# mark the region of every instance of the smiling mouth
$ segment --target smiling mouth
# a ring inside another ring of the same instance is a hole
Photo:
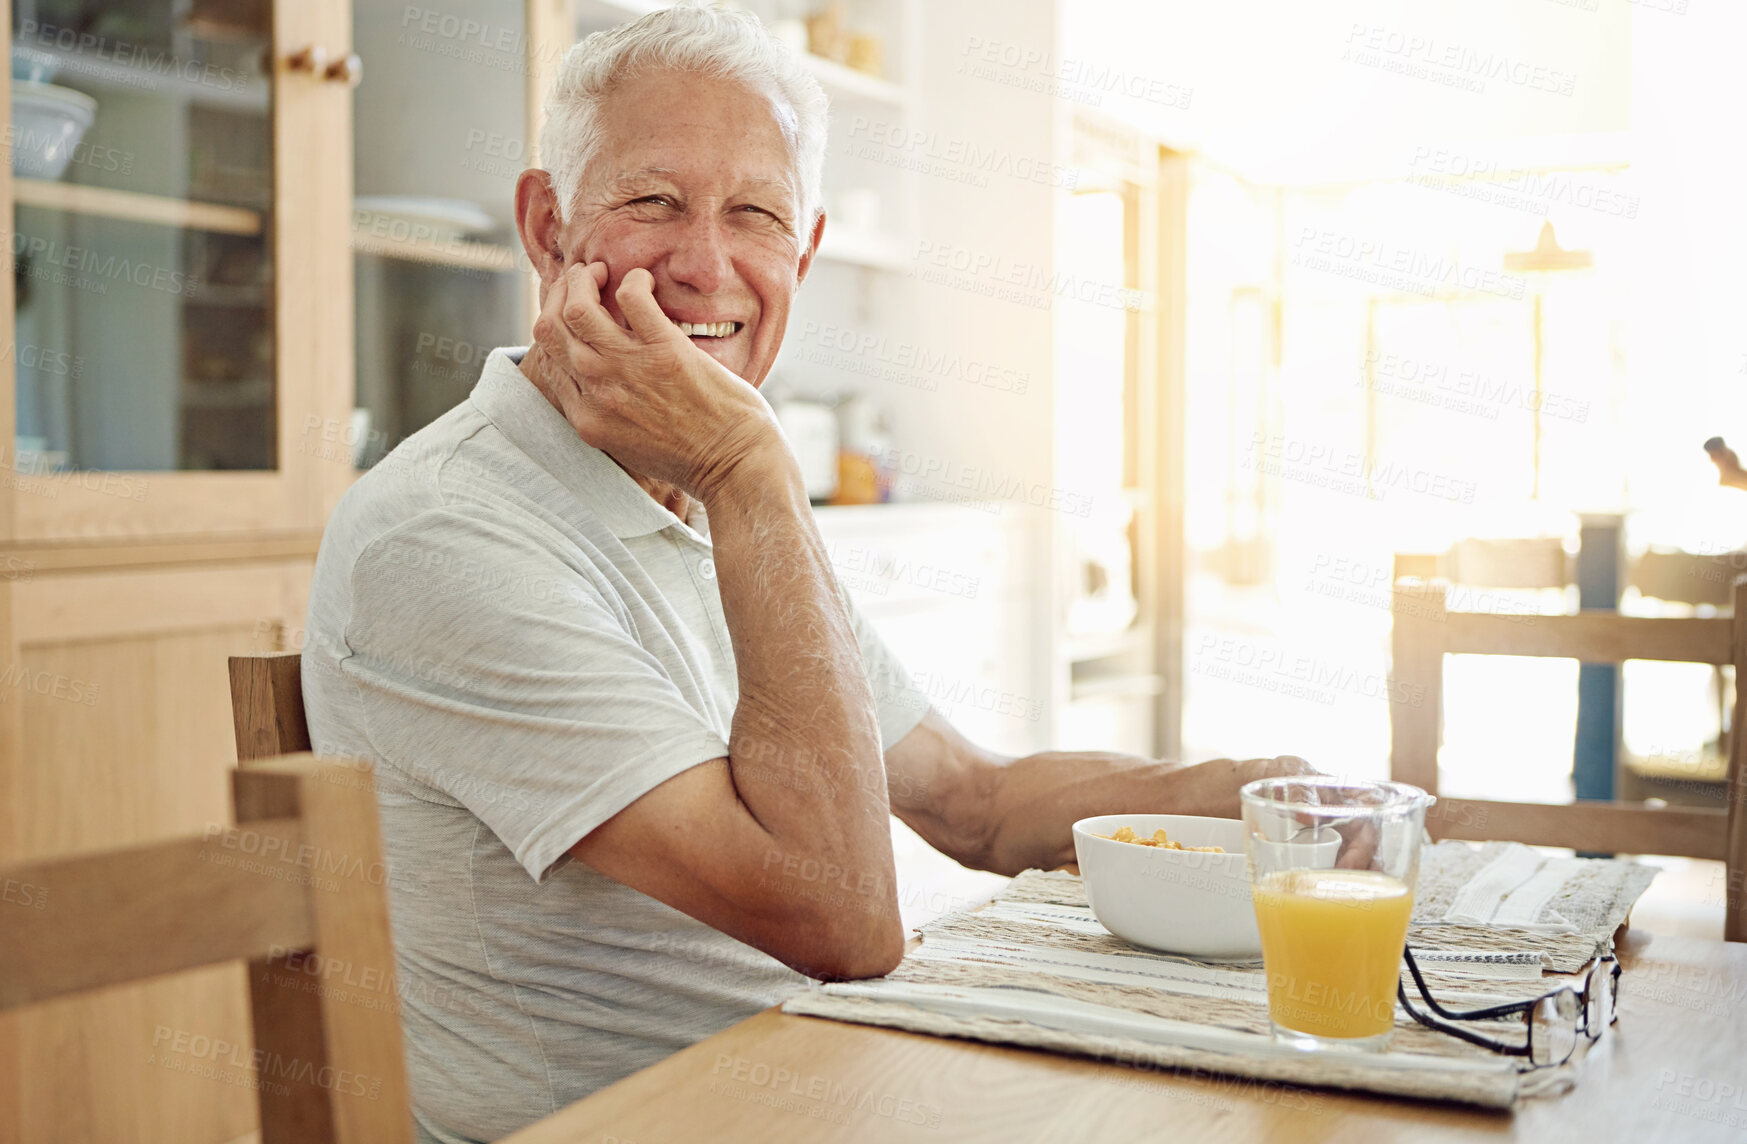
[[[693,323],[675,321],[674,323],[681,333],[691,338],[727,338],[737,333],[744,327],[744,323],[733,321]]]

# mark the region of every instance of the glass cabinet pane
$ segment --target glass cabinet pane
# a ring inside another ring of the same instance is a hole
[[[16,0],[12,6],[13,76],[10,133],[16,204],[11,238],[15,264],[17,467],[43,473],[66,469],[163,470],[274,469],[276,428],[272,242],[272,93],[267,64],[271,25],[270,0]]]
[[[527,87],[530,49],[523,4],[488,0],[450,0],[439,9],[353,3],[353,44],[367,64],[354,97],[354,218],[357,411],[354,415],[353,462],[364,468],[469,395],[490,349],[529,341],[528,267],[515,234],[513,204],[516,179],[529,162]]]

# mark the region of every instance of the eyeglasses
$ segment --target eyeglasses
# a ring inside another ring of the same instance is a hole
[[[1446,1010],[1431,994],[1410,949],[1404,948],[1404,958],[1417,989],[1432,1013],[1423,1013],[1410,1002],[1404,986],[1398,985],[1398,997],[1404,1009],[1420,1024],[1504,1055],[1527,1057],[1534,1067],[1554,1067],[1565,1063],[1573,1055],[1579,1035],[1594,1043],[1617,1018],[1616,1004],[1622,968],[1614,955],[1599,956],[1583,968],[1579,985],[1564,983],[1538,998],[1485,1008],[1461,1011]],[[1526,1027],[1526,1041],[1519,1045],[1471,1031],[1452,1022],[1506,1018],[1520,1015]]]

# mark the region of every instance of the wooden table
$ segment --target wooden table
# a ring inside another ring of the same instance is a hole
[[[819,1141],[1153,1141],[1438,1141],[1747,1141],[1747,944],[1627,932],[1619,944],[1623,968],[1620,1022],[1583,1064],[1577,1087],[1563,1095],[1524,1101],[1514,1114],[1325,1090],[1271,1086],[1236,1078],[1140,1070],[1025,1049],[1007,1048],[765,1011],[555,1114],[509,1139],[516,1144],[694,1144],[699,1141],[810,1142]]]

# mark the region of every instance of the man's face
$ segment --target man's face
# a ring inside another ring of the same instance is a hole
[[[770,99],[735,83],[663,70],[620,84],[601,108],[602,143],[584,178],[577,204],[559,232],[565,263],[604,261],[610,274],[602,298],[615,319],[624,322],[614,297],[623,275],[635,267],[647,268],[654,277],[654,297],[667,317],[681,323],[732,323],[692,333],[691,341],[752,385],[762,383],[778,353],[794,294],[810,260],[812,235],[805,233],[792,163]]]

